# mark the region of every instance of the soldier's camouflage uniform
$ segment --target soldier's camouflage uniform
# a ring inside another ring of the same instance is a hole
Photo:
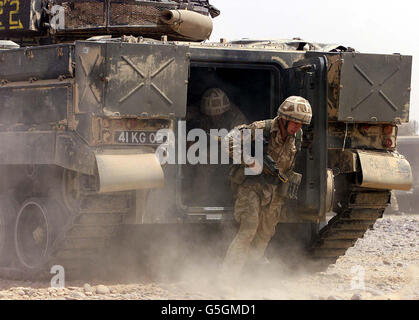
[[[228,131],[237,126],[242,124],[246,124],[248,120],[246,117],[236,105],[232,104],[231,103],[230,110],[221,115],[216,117],[206,116],[202,116],[202,122],[200,127],[208,133],[210,133],[210,129],[225,129]]]
[[[289,183],[283,183],[276,177],[264,172],[257,176],[244,176],[244,166],[236,166],[231,173],[231,180],[237,191],[235,199],[234,214],[235,218],[240,224],[240,228],[229,248],[223,266],[223,271],[238,275],[246,262],[256,262],[263,258],[265,250],[274,233],[277,223],[284,219],[282,209],[288,194]],[[287,174],[292,172],[297,151],[296,142],[296,136],[289,136],[283,141],[277,118],[273,120],[258,121],[251,124],[237,127],[237,129],[251,129],[254,140],[254,129],[270,130],[268,149],[268,153],[273,159],[280,172]]]

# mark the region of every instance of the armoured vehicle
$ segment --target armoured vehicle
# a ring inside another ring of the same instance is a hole
[[[310,43],[300,40],[247,40],[213,43],[202,42],[211,34],[211,16],[220,13],[206,1],[132,1],[128,0],[50,1],[15,1],[0,1],[0,38],[18,43],[23,48],[0,50],[0,154],[1,176],[0,254],[2,270],[23,275],[33,274],[50,264],[59,264],[70,270],[103,254],[120,225],[159,225],[222,224],[233,223],[233,201],[227,176],[213,173],[211,179],[197,180],[193,165],[183,162],[178,154],[177,164],[160,165],[155,152],[160,146],[175,146],[180,155],[188,147],[181,134],[192,126],[193,121],[182,124],[188,112],[193,111],[208,88],[217,87],[225,91],[250,122],[274,117],[282,100],[291,95],[303,96],[310,101],[314,114],[312,123],[304,129],[302,148],[296,163],[296,171],[304,174],[297,200],[290,200],[287,206],[287,221],[281,224],[280,230],[300,230],[291,233],[294,240],[302,243],[306,256],[322,267],[335,262],[379,219],[390,202],[390,190],[410,190],[413,174],[407,159],[396,153],[397,125],[408,121],[412,57],[400,55],[363,54],[341,46]],[[156,139],[157,132],[162,129],[174,131],[174,139]],[[285,233],[280,232],[268,252],[274,255]],[[333,210],[336,215],[326,222],[326,213]]]

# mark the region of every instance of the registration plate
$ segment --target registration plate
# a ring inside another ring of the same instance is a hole
[[[163,136],[154,131],[116,131],[115,134],[115,142],[119,144],[124,144],[145,145],[159,145],[163,143]]]

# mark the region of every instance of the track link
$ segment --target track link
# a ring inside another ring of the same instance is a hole
[[[372,228],[378,218],[382,218],[384,212],[390,201],[390,191],[377,191],[353,187],[349,197],[349,201],[345,204],[340,212],[330,220],[326,226],[321,229],[309,248],[309,257],[314,261],[314,266],[318,271],[325,270],[330,264],[334,264],[340,256],[343,256],[350,247],[353,247],[358,239],[363,237],[367,230]]]

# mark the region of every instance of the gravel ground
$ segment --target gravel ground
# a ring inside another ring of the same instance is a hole
[[[91,299],[96,300],[111,299],[115,300],[126,299],[140,299],[144,300],[159,299],[319,299],[339,300],[344,299],[419,299],[419,215],[405,215],[403,216],[387,216],[377,222],[373,230],[368,231],[365,237],[361,240],[325,272],[313,274],[277,268],[274,273],[264,272],[241,279],[241,283],[233,288],[225,288],[221,291],[215,289],[214,278],[210,276],[211,272],[199,270],[185,274],[185,281],[169,282],[156,282],[144,281],[135,283],[92,281],[88,284],[84,281],[67,281],[65,289],[49,288],[49,282],[29,282],[0,280],[0,300],[11,299],[31,299],[76,300]]]

